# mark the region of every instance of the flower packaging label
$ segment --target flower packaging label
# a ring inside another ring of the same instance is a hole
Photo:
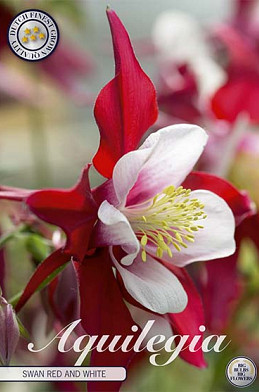
[[[190,392],[225,391],[248,387],[250,391],[259,391],[257,376],[258,357],[259,239],[258,197],[259,171],[259,110],[258,106],[259,78],[258,64],[259,4],[256,0],[220,2],[209,5],[187,2],[184,12],[182,2],[114,1],[108,6],[101,0],[32,1],[26,5],[21,1],[0,1],[0,82],[1,106],[0,159],[1,163],[0,204],[0,391],[8,392],[22,387],[25,391],[154,392],[177,390]]]

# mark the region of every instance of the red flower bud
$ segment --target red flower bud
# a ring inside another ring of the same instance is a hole
[[[14,310],[13,311],[12,305],[7,302],[1,295],[0,297],[0,360],[3,365],[8,365],[18,343],[19,337],[19,329]]]

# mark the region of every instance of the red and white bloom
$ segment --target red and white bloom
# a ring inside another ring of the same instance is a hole
[[[250,199],[226,181],[215,176],[191,171],[202,152],[207,140],[206,132],[198,126],[190,125],[170,126],[150,135],[140,148],[139,144],[145,133],[155,122],[158,114],[155,89],[151,81],[141,68],[136,58],[127,32],[114,11],[108,9],[107,14],[111,29],[115,59],[115,76],[101,91],[96,101],[94,113],[100,132],[100,145],[93,159],[93,165],[108,181],[91,191],[88,175],[90,165],[86,165],[77,184],[69,189],[48,189],[32,191],[4,186],[0,187],[0,198],[23,202],[39,219],[62,228],[68,238],[65,243],[51,254],[37,267],[14,308],[18,313],[47,278],[56,273],[68,262],[72,260],[78,279],[80,302],[80,316],[84,330],[91,335],[120,335],[124,337],[132,334],[133,319],[124,300],[143,310],[163,314],[175,333],[193,336],[200,334],[199,326],[205,324],[202,302],[196,287],[184,267],[190,262],[226,257],[235,251],[233,211],[237,222],[250,213]],[[105,363],[115,366],[129,366],[136,353],[120,351],[112,352],[92,352],[90,365],[95,367]],[[188,351],[188,341],[180,357],[198,367],[206,366],[201,348],[194,353]],[[88,391],[119,390],[120,382],[88,382]],[[53,280],[49,286],[53,298],[55,284],[51,287]]]
[[[152,37],[161,65],[164,64],[188,65],[195,76],[200,94],[203,99],[211,95],[224,83],[226,78],[224,70],[219,66],[213,57],[213,52],[208,42],[206,31],[200,25],[196,19],[183,12],[172,10],[168,10],[158,15],[153,26]],[[184,79],[178,74],[171,75],[168,79],[169,84],[176,84],[181,85]]]
[[[150,310],[160,313],[180,312],[185,308],[187,300],[185,292],[176,277],[153,258],[160,258],[181,267],[195,261],[207,260],[229,256],[235,251],[234,232],[235,224],[232,211],[223,199],[210,191],[184,189],[181,185],[200,156],[207,141],[207,133],[198,126],[184,124],[167,127],[149,136],[139,149],[125,154],[115,165],[111,182],[106,184],[108,200],[104,200],[98,209],[97,246],[110,246],[110,251],[113,262],[123,279],[126,288],[133,298]],[[125,252],[120,261],[115,256],[112,248],[119,244]]]

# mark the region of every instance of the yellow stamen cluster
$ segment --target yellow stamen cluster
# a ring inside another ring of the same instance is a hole
[[[191,189],[185,189],[181,186],[177,188],[173,186],[169,186],[152,199],[142,204],[129,207],[125,212],[137,237],[140,241],[142,248],[142,260],[146,262],[146,246],[149,241],[156,246],[156,253],[157,257],[162,258],[165,251],[171,257],[173,256],[170,245],[172,245],[179,253],[182,248],[187,248],[189,242],[194,242],[194,233],[203,228],[199,223],[200,220],[206,219],[207,215],[203,212],[204,206],[198,199],[190,198]]]

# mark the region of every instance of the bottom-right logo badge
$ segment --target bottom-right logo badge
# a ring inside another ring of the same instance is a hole
[[[248,386],[252,384],[255,380],[257,376],[257,369],[255,364],[250,358],[246,357],[243,357],[239,356],[241,357],[236,357],[231,360],[228,364],[226,368],[226,376],[229,382],[233,385],[237,387],[243,388]]]

